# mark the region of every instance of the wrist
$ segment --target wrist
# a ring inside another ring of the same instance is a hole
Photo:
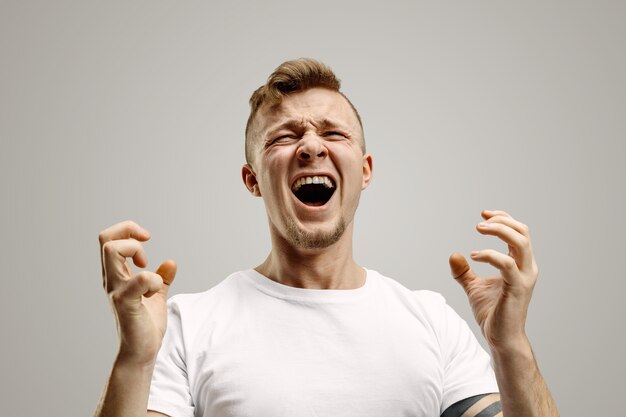
[[[500,363],[504,362],[509,363],[523,363],[534,362],[534,354],[528,338],[525,335],[518,338],[511,338],[505,343],[490,345],[490,349],[492,357],[495,363]]]
[[[156,362],[157,352],[151,353],[137,352],[137,349],[129,348],[123,345],[120,345],[115,361],[116,365],[127,367],[131,367],[137,370],[145,369],[151,372]]]

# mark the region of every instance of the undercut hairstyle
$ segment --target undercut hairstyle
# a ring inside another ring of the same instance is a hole
[[[361,118],[357,110],[350,100],[340,91],[341,83],[329,66],[311,58],[300,58],[282,63],[268,78],[266,83],[254,91],[249,101],[251,109],[245,132],[245,149],[246,159],[249,164],[252,159],[254,135],[252,127],[258,110],[265,104],[274,105],[279,104],[283,98],[293,93],[299,92],[318,87],[325,88],[338,93],[344,97],[354,111],[362,131],[363,130]],[[364,141],[361,145],[364,153],[365,147]]]

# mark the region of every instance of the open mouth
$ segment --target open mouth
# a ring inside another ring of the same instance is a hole
[[[292,191],[298,200],[309,206],[323,206],[330,200],[336,188],[332,180],[326,176],[308,176],[297,179],[292,186]]]

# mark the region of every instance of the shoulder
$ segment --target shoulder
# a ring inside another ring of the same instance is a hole
[[[437,333],[438,333],[449,317],[451,308],[447,304],[443,295],[437,292],[429,290],[415,290],[409,289],[396,280],[392,278],[385,276],[375,271],[368,270],[368,274],[376,281],[378,295],[382,298],[387,298],[389,303],[399,306]]]
[[[368,271],[379,283],[378,293],[393,297],[392,302],[399,304],[413,316],[432,329],[432,330],[439,340],[445,343],[449,343],[452,337],[455,340],[463,334],[471,332],[467,323],[447,302],[444,296],[437,292],[429,290],[413,290],[409,289],[394,279],[385,276],[375,271]]]
[[[205,291],[196,293],[183,293],[174,295],[168,299],[168,308],[172,314],[184,317],[201,317],[218,309],[231,308],[240,302],[239,298],[245,297],[251,286],[245,271],[239,271],[233,273],[218,284],[211,288]]]
[[[380,294],[391,296],[408,305],[418,308],[426,313],[439,314],[445,310],[447,304],[443,295],[437,292],[429,290],[415,290],[409,289],[395,279],[383,275],[376,271],[368,270],[368,276],[374,279],[379,286],[378,290]]]

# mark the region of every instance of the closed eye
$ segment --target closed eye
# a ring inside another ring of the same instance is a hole
[[[267,145],[280,144],[284,144],[292,141],[297,139],[296,135],[292,134],[287,134],[289,135],[282,135],[270,140]]]
[[[330,138],[333,139],[341,139],[346,138],[348,137],[344,134],[338,131],[329,131],[324,133],[324,137]]]

